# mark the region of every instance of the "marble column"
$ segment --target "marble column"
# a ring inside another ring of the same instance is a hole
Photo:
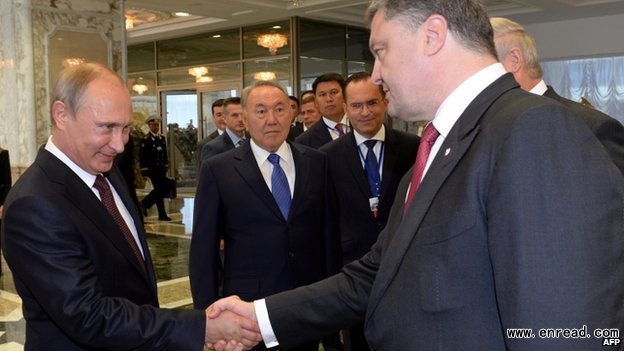
[[[119,0],[1,0],[0,5],[0,146],[10,151],[12,165],[18,176],[22,170],[33,162],[39,146],[45,143],[51,131],[51,124],[49,115],[50,91],[60,69],[63,58],[75,57],[106,64],[114,69],[119,70],[121,21],[119,10]],[[65,44],[58,44],[63,37],[68,38]]]

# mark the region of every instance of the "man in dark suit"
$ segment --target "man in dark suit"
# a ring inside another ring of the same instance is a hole
[[[344,101],[343,97],[344,83],[344,79],[339,73],[328,73],[317,77],[313,83],[313,89],[317,106],[323,116],[320,121],[324,123],[318,123],[296,138],[295,142],[317,149],[329,142],[338,138],[348,132],[348,123],[344,111]]]
[[[170,190],[171,183],[167,177],[168,161],[168,157],[166,141],[165,137],[160,132],[160,119],[155,115],[151,115],[146,121],[149,127],[149,131],[141,141],[140,145],[139,156],[140,166],[142,175],[149,178],[154,188],[145,197],[141,202],[143,215],[147,217],[147,212],[155,203],[157,208],[159,220],[166,221],[170,221],[171,219],[166,212],[164,204],[164,198]]]
[[[352,262],[367,253],[386,224],[399,182],[404,174],[410,169],[414,162],[419,141],[418,136],[388,128],[383,124],[387,107],[387,101],[381,86],[373,84],[369,73],[362,72],[354,74],[347,79],[345,85],[345,109],[353,130],[342,137],[323,146],[320,150],[331,156],[328,160],[332,186],[330,193],[334,194],[331,208],[336,210],[336,216],[339,220],[343,265]],[[348,334],[344,336],[346,350],[359,351],[369,349],[363,333],[363,324],[359,324],[348,329]]]
[[[551,86],[547,86],[543,79],[543,71],[539,62],[537,48],[534,38],[527,34],[520,24],[505,18],[496,17],[490,19],[494,30],[494,39],[499,59],[507,71],[512,73],[522,89],[557,100],[573,111],[585,122],[605,148],[618,168],[624,173],[624,126],[617,120],[601,112],[560,96]]]
[[[201,167],[201,154],[203,146],[210,141],[223,134],[227,125],[226,126],[223,110],[224,99],[217,99],[212,103],[211,108],[214,124],[216,128],[213,132],[198,142],[196,152],[197,156],[197,163],[198,171]]]
[[[382,85],[389,100],[388,113],[408,121],[431,120],[424,130],[413,172],[408,172],[399,185],[388,223],[369,253],[326,280],[247,304],[233,297],[217,302],[210,317],[227,308],[258,320],[265,341],[287,348],[331,330],[364,320],[367,339],[373,350],[603,350],[603,340],[592,336],[577,338],[546,338],[540,331],[549,328],[586,328],[590,334],[597,328],[624,328],[624,178],[588,127],[558,102],[524,91],[497,60],[491,26],[481,0],[448,0],[426,1],[376,0],[369,6],[368,15],[371,30],[370,47],[375,57],[372,81]],[[522,339],[514,338],[512,328],[525,328],[537,337]]]
[[[300,135],[305,132],[321,119],[321,114],[317,107],[315,102],[315,98],[313,94],[307,94],[301,101],[300,115],[302,120],[300,124],[298,124],[291,128],[288,137],[288,141],[293,141]]]
[[[289,96],[292,118],[289,134],[287,139],[290,141],[295,141],[293,140],[303,132],[303,122],[296,120],[300,113],[300,102],[298,98],[294,96]]]
[[[244,122],[240,97],[232,97],[224,100],[223,109],[226,126],[225,132],[209,142],[202,147],[201,158],[202,162],[211,157],[242,145],[245,141],[245,131],[246,127]]]
[[[195,308],[204,309],[218,298],[221,283],[224,296],[235,294],[247,299],[254,299],[318,281],[339,269],[338,239],[329,223],[326,208],[326,185],[327,167],[324,155],[318,151],[299,145],[286,142],[291,118],[287,94],[276,82],[260,81],[245,89],[242,96],[245,120],[252,140],[239,148],[218,155],[205,161],[202,166],[195,201],[195,218],[191,244],[189,273],[192,293]],[[222,238],[225,244],[224,266],[219,257],[219,243]],[[318,350],[318,341],[302,346],[299,350]],[[276,160],[280,167],[272,164]]]
[[[2,235],[4,254],[23,304],[23,313],[26,320],[25,350],[202,350],[205,343],[221,338],[220,331],[234,331],[230,335],[240,334],[239,328],[232,329],[239,318],[230,318],[230,326],[219,321],[207,320],[204,311],[159,309],[155,275],[139,214],[131,199],[121,173],[113,164],[116,155],[123,151],[133,119],[131,99],[124,82],[117,74],[103,65],[87,63],[62,71],[51,100],[52,135],[40,150],[34,163],[19,179],[9,194],[5,204],[4,223]],[[244,333],[256,341],[260,335]]]

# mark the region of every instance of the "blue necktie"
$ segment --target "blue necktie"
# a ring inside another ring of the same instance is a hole
[[[367,174],[368,181],[372,196],[377,198],[380,194],[380,179],[378,161],[373,149],[377,142],[377,140],[368,140],[364,142],[368,149],[365,160],[365,170]]]
[[[289,212],[291,201],[290,189],[287,178],[279,163],[280,159],[280,156],[276,154],[270,154],[268,157],[269,162],[273,165],[273,169],[271,179],[272,193],[284,218],[288,219]]]

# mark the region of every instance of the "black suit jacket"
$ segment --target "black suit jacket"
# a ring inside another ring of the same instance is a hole
[[[531,328],[535,334],[542,328],[579,328],[585,325],[589,331],[599,328],[624,328],[624,232],[624,178],[586,125],[556,102],[521,90],[510,73],[491,84],[472,101],[449,132],[423,180],[407,213],[402,217],[403,201],[411,176],[408,171],[399,186],[388,224],[369,253],[347,266],[337,275],[313,285],[268,297],[266,301],[273,328],[283,348],[364,319],[367,340],[374,350],[603,350],[602,339],[541,338],[515,339],[506,337],[507,328]]]
[[[304,124],[300,122],[296,122],[295,126],[291,126],[287,139],[290,141],[294,141],[297,137],[303,133],[304,133]]]
[[[204,338],[205,318],[203,311],[179,311],[158,309],[156,281],[139,213],[133,203],[120,173],[115,167],[107,177],[119,194],[136,224],[146,261],[147,275],[140,268],[132,250],[113,220],[93,191],[67,166],[42,147],[35,161],[15,184],[6,201],[3,221],[2,246],[6,260],[13,274],[16,288],[23,302],[23,311],[26,322],[25,350],[64,350],[129,349],[154,350],[189,349],[202,350]]]
[[[324,146],[320,149],[328,155],[331,182],[333,186],[330,190],[335,196],[331,197],[336,207],[344,264],[359,258],[370,250],[381,230],[385,227],[399,182],[404,174],[413,166],[420,138],[415,135],[399,131],[386,127],[383,157],[383,163],[381,191],[376,219],[370,209],[369,200],[372,196],[353,132],[348,133]]]
[[[202,140],[198,141],[196,149],[196,154],[198,169],[199,170],[201,164],[202,158],[201,158],[203,146],[205,145],[212,140],[218,137],[219,135],[218,130],[214,131],[204,138]]]
[[[4,150],[0,148],[0,204],[1,206],[4,202],[7,194],[12,185],[12,179],[10,161],[9,152],[8,150]]]
[[[227,132],[224,133],[205,144],[202,149],[201,154],[201,160],[202,162],[206,160],[211,157],[224,152],[231,149],[236,148],[232,140]]]
[[[557,94],[553,88],[549,86],[543,95],[558,101],[576,113],[588,126],[602,144],[610,155],[613,161],[624,175],[624,127],[620,122],[609,116],[597,110],[584,106],[581,104],[568,99],[564,98]]]
[[[194,224],[190,252],[189,274],[195,308],[205,308],[219,297],[218,289],[221,282],[224,296],[235,294],[246,300],[250,300],[317,281],[336,271],[339,267],[339,239],[329,224],[327,211],[326,190],[327,164],[324,155],[317,151],[300,145],[290,144],[295,164],[295,185],[289,217],[284,219],[261,173],[249,143],[211,158],[203,163],[195,199]],[[225,240],[224,265],[222,269],[219,254],[219,239]]]
[[[312,148],[317,149],[333,140],[327,127],[322,118],[310,128],[297,137],[295,138],[295,142],[304,145],[308,146]]]

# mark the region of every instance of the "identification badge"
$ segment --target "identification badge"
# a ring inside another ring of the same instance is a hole
[[[377,218],[378,214],[379,198],[380,197],[371,197],[373,198],[369,198],[369,204],[371,212],[373,212],[374,217]]]

